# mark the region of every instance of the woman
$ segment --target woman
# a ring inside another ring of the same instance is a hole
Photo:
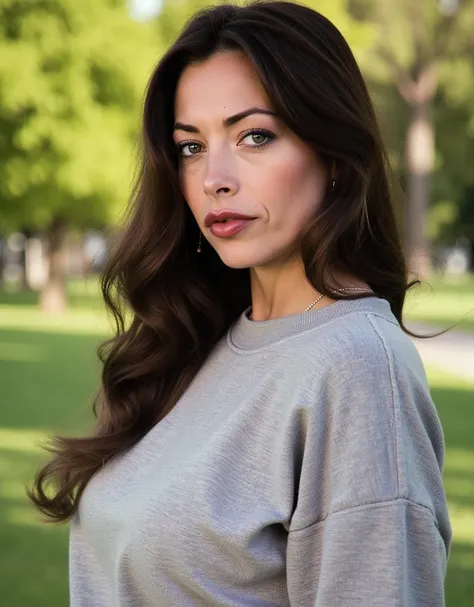
[[[287,2],[256,2],[245,7],[221,6],[196,14],[160,62],[151,79],[145,103],[143,164],[127,225],[103,277],[103,298],[117,319],[117,337],[102,347],[103,382],[96,404],[97,425],[89,438],[56,438],[54,460],[39,473],[31,498],[54,521],[72,520],[70,543],[71,604],[75,607],[224,605],[293,606],[443,606],[444,578],[451,534],[442,480],[443,435],[420,359],[403,326],[402,310],[409,283],[391,203],[385,156],[369,95],[353,56],[339,31],[318,12]],[[120,302],[134,311],[126,327]],[[50,479],[56,483],[53,495],[44,491]]]

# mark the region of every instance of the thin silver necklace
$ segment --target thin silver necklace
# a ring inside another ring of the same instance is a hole
[[[350,290],[362,292],[372,293],[374,291],[361,288],[353,287],[349,287],[351,288],[346,288],[336,289],[336,291],[342,292]],[[324,295],[320,295],[317,299],[312,302],[304,311],[303,313],[304,313],[308,311],[317,303],[324,297]]]

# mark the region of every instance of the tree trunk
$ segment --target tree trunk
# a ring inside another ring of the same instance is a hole
[[[88,256],[86,248],[87,240],[87,235],[84,233],[82,236],[82,240],[80,246],[81,263],[82,269],[82,276],[87,279],[91,273],[91,262]]]
[[[22,250],[20,252],[20,262],[21,266],[20,285],[20,289],[23,291],[32,291],[31,286],[29,283],[27,265],[27,251],[32,233],[27,229],[23,229],[22,233],[24,237],[23,246]]]
[[[410,270],[422,278],[426,278],[431,270],[431,260],[427,232],[427,217],[430,198],[430,191],[431,177],[434,166],[434,129],[430,113],[431,105],[431,100],[413,100],[411,107],[411,122],[408,128],[406,144],[406,156],[408,172],[408,201],[406,233],[408,259]]]
[[[0,234],[0,291],[3,291],[4,285],[4,275],[5,259],[5,255],[6,241],[2,234]]]
[[[47,245],[48,277],[46,283],[41,293],[40,300],[40,308],[42,312],[50,314],[58,314],[63,312],[66,308],[65,278],[64,275],[64,258],[63,245],[66,232],[66,224],[64,220],[56,217],[51,224],[47,233]]]

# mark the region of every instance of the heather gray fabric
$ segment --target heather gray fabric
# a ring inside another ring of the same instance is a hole
[[[89,482],[70,530],[70,590],[72,607],[290,606],[303,607],[438,607],[444,605],[444,580],[451,533],[442,481],[444,439],[420,358],[408,337],[403,333],[385,300],[374,297],[365,300],[338,302],[319,310],[263,322],[250,321],[246,310],[215,349],[175,408],[133,448],[110,462]]]

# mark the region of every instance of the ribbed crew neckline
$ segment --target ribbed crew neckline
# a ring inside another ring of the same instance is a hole
[[[227,334],[227,343],[233,349],[245,351],[252,351],[267,347],[299,334],[319,327],[337,319],[353,313],[370,313],[385,317],[387,320],[399,324],[392,312],[388,301],[375,296],[365,298],[350,300],[340,300],[323,308],[263,321],[255,321],[248,319],[251,312],[251,305],[241,314],[230,328]]]

